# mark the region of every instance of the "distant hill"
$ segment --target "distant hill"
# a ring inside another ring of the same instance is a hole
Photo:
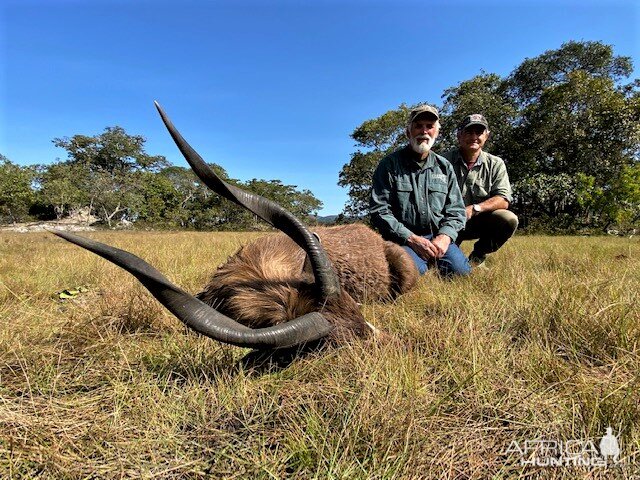
[[[337,220],[338,215],[330,215],[326,216],[320,216],[314,217],[317,222],[321,224],[331,224],[335,223],[336,218]]]

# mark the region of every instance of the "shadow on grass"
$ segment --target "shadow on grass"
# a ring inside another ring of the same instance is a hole
[[[272,350],[255,350],[247,354],[239,361],[238,365],[247,372],[254,375],[261,375],[273,373],[287,368],[297,360],[321,353],[330,348],[327,342],[321,339],[313,342],[309,342],[303,345],[287,348]]]

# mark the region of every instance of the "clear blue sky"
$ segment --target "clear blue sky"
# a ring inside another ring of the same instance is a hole
[[[569,40],[598,40],[614,46],[615,54],[631,56],[638,73],[640,10],[639,0],[475,1],[286,1],[2,0],[0,12],[0,152],[17,164],[51,163],[67,153],[51,144],[54,137],[100,134],[107,126],[122,126],[128,133],[145,135],[147,153],[165,155],[172,164],[187,166],[161,124],[152,102],[157,98],[186,138],[207,160],[222,165],[234,179],[276,179],[312,191],[324,204],[323,215],[340,213],[347,198],[346,190],[337,186],[338,173],[355,149],[350,134],[360,123],[405,103],[429,102],[440,105],[443,90],[484,71],[505,76],[527,57],[534,57]]]

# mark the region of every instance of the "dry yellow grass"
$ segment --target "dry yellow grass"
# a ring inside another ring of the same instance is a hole
[[[389,305],[365,304],[367,320],[395,334],[400,341],[387,344],[356,344],[299,359],[284,369],[251,369],[240,363],[247,350],[225,346],[187,331],[124,271],[91,254],[47,234],[0,234],[0,478],[385,478],[640,478],[640,301],[640,242],[636,238],[518,236],[490,260],[491,269],[449,282],[428,273],[416,290]],[[89,236],[136,253],[189,291],[196,293],[219,263],[258,233],[122,233],[100,232]],[[537,468],[521,465],[519,456],[505,452],[512,441],[538,438],[592,440],[597,444],[608,425],[614,428],[622,447],[622,468]],[[54,293],[83,284],[89,290],[63,302]]]

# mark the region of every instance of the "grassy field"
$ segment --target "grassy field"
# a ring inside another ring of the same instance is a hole
[[[430,272],[417,289],[393,303],[363,305],[368,321],[392,333],[399,342],[363,342],[298,359],[286,368],[251,368],[241,361],[249,351],[224,345],[189,332],[124,271],[49,234],[0,234],[0,241],[0,478],[249,478],[253,480],[288,478],[402,479],[443,478],[640,478],[640,241],[636,238],[519,236],[490,259],[490,269],[448,283]],[[84,234],[133,252],[149,261],[184,289],[196,293],[216,266],[257,233],[101,233]],[[512,447],[534,439],[600,441],[609,425],[621,444],[621,463],[614,467],[541,467],[520,464],[522,459],[535,459],[537,454],[519,455]],[[56,293],[79,286],[86,287],[71,299],[61,300]]]

